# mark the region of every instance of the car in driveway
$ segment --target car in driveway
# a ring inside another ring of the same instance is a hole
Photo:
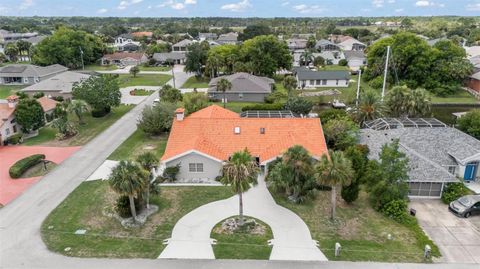
[[[459,216],[467,218],[473,215],[480,215],[480,195],[466,195],[454,201],[449,204],[449,210],[455,214]]]

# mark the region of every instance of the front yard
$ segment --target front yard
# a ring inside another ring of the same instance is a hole
[[[172,76],[163,74],[137,74],[136,77],[131,76],[133,75],[128,74],[120,74],[119,77],[119,83],[121,88],[132,86],[161,86],[171,79]]]
[[[126,160],[128,159],[133,160],[139,155],[143,152],[151,150],[160,159],[164,152],[166,145],[168,136],[164,135],[155,137],[150,136],[138,128],[134,133],[117,148],[108,158],[110,160]]]
[[[86,67],[85,65],[85,70],[94,71],[111,71],[116,70],[119,68],[115,65],[87,65]]]
[[[159,210],[149,218],[146,224],[140,228],[124,228],[115,218],[107,216],[106,212],[112,212],[117,195],[111,189],[107,181],[92,181],[83,183],[66,198],[47,218],[42,225],[42,237],[49,250],[65,255],[80,257],[140,258],[156,259],[165,247],[161,241],[170,237],[175,223],[183,216],[192,210],[204,204],[233,196],[229,187],[162,187],[160,194],[151,196],[151,203],[159,206]],[[86,235],[77,235],[73,234],[79,229],[87,230]],[[72,248],[67,253],[64,249],[68,247]]]
[[[329,219],[330,201],[330,192],[322,191],[317,194],[316,198],[303,204],[293,204],[284,197],[271,192],[278,204],[291,210],[300,216],[308,226],[314,240],[318,240],[322,251],[329,260],[364,261],[387,262],[425,262],[423,255],[424,242],[418,239],[418,231],[396,222],[375,211],[370,207],[366,193],[362,191],[357,201],[348,206],[340,197],[337,202],[337,218],[334,223]],[[335,258],[334,251],[336,242],[340,243],[342,247],[341,255]],[[434,254],[439,254],[438,249],[434,246]],[[392,239],[388,240],[388,234],[392,234]]]
[[[193,77],[188,78],[187,81],[179,88],[208,88],[209,79],[206,78],[193,76]]]
[[[173,68],[166,66],[146,66],[140,65],[139,67],[140,71],[159,71],[164,72],[169,71]]]
[[[4,99],[9,96],[14,94],[19,90],[25,87],[26,86],[10,86],[0,85],[0,99]]]

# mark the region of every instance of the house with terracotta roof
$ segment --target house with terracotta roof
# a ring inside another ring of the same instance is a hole
[[[107,54],[102,57],[101,60],[101,64],[104,65],[120,65],[124,66],[131,65],[138,65],[144,63],[148,61],[148,57],[144,53],[134,52],[116,52],[112,54]]]
[[[134,32],[130,34],[135,38],[144,38],[144,37],[148,38],[152,38],[153,36],[153,32],[145,31],[142,31],[138,32]]]
[[[161,159],[160,170],[177,165],[180,167],[177,180],[181,182],[212,182],[220,175],[223,164],[233,153],[246,148],[256,159],[262,169],[266,171],[266,165],[280,156],[289,148],[295,145],[301,145],[307,149],[313,158],[318,158],[327,153],[327,149],[321,123],[319,118],[258,118],[242,117],[238,114],[215,105],[213,105],[186,116],[184,109],[177,109],[175,115],[165,152]]]

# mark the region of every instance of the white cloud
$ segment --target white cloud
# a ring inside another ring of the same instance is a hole
[[[0,6],[0,14],[4,14],[9,13],[7,12],[11,9],[9,8],[4,6]]]
[[[33,0],[26,0],[22,1],[19,7],[19,9],[24,10],[29,8],[35,4]]]
[[[395,9],[396,14],[397,13],[400,13],[404,11],[404,9],[402,8],[397,8],[399,9]]]
[[[144,1],[142,0],[124,0],[120,2],[117,8],[118,9],[123,10],[127,8],[128,6],[138,4]]]
[[[311,5],[302,4],[294,6],[293,7],[294,11],[295,11],[302,14],[310,14],[321,13],[325,11],[326,10],[322,7],[318,5]]]
[[[287,6],[291,3],[288,1],[284,2],[283,3],[282,1],[281,6]]]
[[[388,3],[391,4],[395,3],[397,1],[393,0],[388,0]]]
[[[480,3],[475,3],[477,4],[469,4],[466,6],[466,10],[469,11],[480,11]]]
[[[176,10],[180,10],[185,8],[185,5],[182,3],[175,3],[170,6],[171,8]]]
[[[420,7],[438,7],[442,8],[445,7],[445,4],[441,3],[439,3],[432,1],[424,0],[420,0],[415,3],[415,6]]]
[[[384,0],[373,0],[372,3],[373,6],[377,8],[383,7],[384,3]]]
[[[243,0],[237,3],[226,4],[222,6],[221,7],[222,10],[226,10],[234,12],[239,12],[243,11],[252,6],[249,0]]]
[[[186,0],[182,1],[168,0],[164,2],[155,6],[158,8],[169,7],[176,10],[180,10],[185,9],[187,5],[193,5],[197,4],[197,0]]]
[[[99,9],[97,11],[98,14],[103,14],[109,11],[107,10],[109,9],[103,8]]]
[[[189,5],[190,4],[195,5],[193,4],[197,4],[197,0],[185,0],[184,4]]]

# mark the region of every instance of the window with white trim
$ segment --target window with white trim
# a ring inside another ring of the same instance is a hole
[[[204,171],[203,167],[203,163],[189,163],[189,172],[195,173],[199,173]]]

